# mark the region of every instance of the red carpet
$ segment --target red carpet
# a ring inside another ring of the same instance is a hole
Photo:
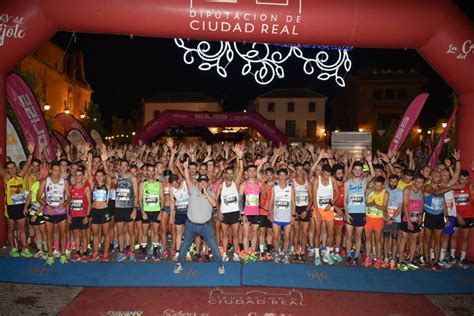
[[[182,315],[193,316],[216,315],[244,315],[259,316],[270,315],[274,316],[289,315],[424,315],[436,316],[444,314],[424,296],[381,294],[312,290],[295,290],[280,288],[258,288],[235,287],[231,288],[87,288],[63,311],[61,315],[164,315]]]

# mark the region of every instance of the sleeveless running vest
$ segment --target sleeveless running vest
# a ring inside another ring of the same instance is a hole
[[[186,212],[188,208],[189,200],[189,192],[186,183],[182,183],[181,185],[182,187],[177,189],[173,187],[172,186],[173,193],[175,200],[175,208],[177,212]]]
[[[470,185],[468,184],[461,190],[455,190],[454,195],[456,206],[457,211],[460,216],[464,218],[474,218],[474,209],[472,201],[472,193],[470,189]]]
[[[449,216],[456,216],[457,214],[456,210],[457,211],[455,202],[454,191],[452,190],[445,193],[444,192],[444,197],[446,204],[448,215]]]
[[[423,200],[423,194],[421,190],[418,192],[414,192],[410,187],[409,192],[409,197],[407,205],[407,210],[410,218],[408,219],[412,222],[417,222],[419,217],[423,210],[422,208]],[[407,220],[405,216],[403,216],[403,221],[407,222]]]
[[[221,213],[227,213],[239,211],[238,198],[238,192],[236,184],[232,181],[231,185],[228,188],[225,181],[222,184],[222,188],[220,196],[220,209]]]
[[[115,208],[134,208],[134,203],[133,188],[132,180],[130,177],[126,178],[120,175],[116,183],[115,198]]]
[[[160,191],[161,185],[159,181],[157,181],[153,183],[151,183],[145,180],[142,185],[143,185],[143,211],[148,212],[154,212],[161,211],[160,200]]]
[[[75,186],[71,186],[71,200],[69,205],[70,215],[72,217],[83,217],[87,216],[88,203],[87,198],[85,194],[85,189],[87,186],[85,183],[82,188],[79,188]]]
[[[429,194],[431,195],[424,196],[424,211],[432,215],[438,215],[442,214],[445,206],[445,203],[444,194]]]
[[[403,202],[403,191],[397,187],[398,188],[392,189],[389,187],[386,189],[389,194],[389,199],[387,207],[387,213],[389,217],[393,217],[394,213],[395,214],[399,207]],[[400,214],[394,219],[396,222],[400,222],[401,218],[401,214]]]
[[[351,179],[347,181],[348,185],[347,203],[348,213],[362,213],[362,214],[366,212],[365,197],[365,179],[355,183]]]
[[[47,205],[53,208],[54,211],[53,214],[47,214],[50,215],[62,215],[66,214],[66,208],[58,209],[59,204],[64,204],[65,200],[65,180],[62,178],[60,178],[59,182],[55,184],[52,181],[50,177],[46,178],[45,195],[45,200]]]
[[[302,185],[298,184],[295,179],[294,181],[295,195],[295,205],[298,207],[307,207],[309,203],[309,188],[307,180],[305,178],[305,183]]]
[[[274,188],[274,201],[273,220],[277,222],[291,222],[291,186],[287,184],[285,188],[281,188],[279,184],[276,184]]]
[[[259,200],[260,208],[260,215],[266,216],[269,215],[269,206],[270,198],[272,187],[270,186],[266,183],[264,183],[261,189],[262,192],[261,192]],[[263,193],[264,193],[265,191],[266,197],[265,197]]]
[[[369,193],[367,201],[368,203],[375,202],[377,206],[382,206],[384,202],[385,189],[384,189],[379,192],[376,192],[373,190]],[[375,206],[367,206],[366,209],[366,214],[368,217],[375,218],[383,218],[383,211],[381,210]]]
[[[334,190],[333,187],[332,182],[329,178],[329,182],[328,185],[323,185],[322,181],[320,176],[318,176],[319,185],[316,194],[316,203],[318,208],[320,209],[324,209],[326,208],[328,204],[332,203],[333,199]],[[329,209],[333,209],[332,207]]]
[[[260,187],[260,183],[257,181],[252,187],[249,181],[246,181],[244,185],[245,204],[244,209],[244,214],[247,215],[251,216],[255,215],[259,215],[259,201]]]

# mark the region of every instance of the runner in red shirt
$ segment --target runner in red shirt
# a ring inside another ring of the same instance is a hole
[[[473,184],[469,183],[469,173],[467,170],[463,170],[460,172],[459,183],[464,185],[463,189],[454,191],[454,197],[456,206],[457,214],[456,226],[460,227],[462,230],[462,237],[461,256],[458,265],[463,268],[468,268],[469,264],[465,257],[466,257],[467,244],[469,239],[469,235],[471,230],[474,226],[474,208],[472,194],[474,191]]]

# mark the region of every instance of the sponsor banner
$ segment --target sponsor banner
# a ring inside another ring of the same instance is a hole
[[[91,138],[93,139],[96,144],[103,144],[103,141],[101,135],[94,129],[92,129],[90,133]]]
[[[25,161],[27,158],[19,137],[11,121],[7,117],[7,140],[6,138],[7,146],[7,155],[11,160],[15,162],[17,167],[21,161]]]
[[[405,112],[394,135],[389,148],[389,151],[398,151],[405,140],[418,117],[420,112],[429,96],[430,95],[426,93],[422,93],[415,98],[411,103]]]
[[[72,144],[77,147],[79,145],[83,145],[87,144],[87,142],[84,136],[79,130],[75,129],[71,129],[68,133],[66,139]]]
[[[58,150],[63,151],[64,151],[64,147],[63,149],[60,143],[53,133],[49,132],[51,142],[53,147],[54,152],[57,153]]]
[[[68,135],[70,131],[70,130],[74,129],[78,130],[91,145],[94,145],[94,141],[87,132],[80,122],[73,116],[69,114],[61,113],[60,113],[55,116],[55,119],[63,129],[63,133],[64,135]]]
[[[53,130],[52,133],[56,139],[59,143],[62,149],[65,150],[68,145],[69,147],[70,143],[66,138],[65,138],[63,134],[62,134],[58,131],[57,130]]]
[[[44,121],[40,107],[33,93],[30,88],[22,78],[17,73],[11,73],[7,78],[7,98],[19,121],[26,139],[29,142],[34,142],[36,146],[35,147],[34,157],[40,158],[42,148],[45,147],[50,158],[54,157],[53,147],[51,143],[46,125]]]
[[[433,169],[435,168],[437,163],[444,144],[447,137],[452,124],[456,115],[457,110],[457,106],[452,113],[449,119],[446,127],[443,132],[437,145],[433,151],[429,161],[429,166]]]

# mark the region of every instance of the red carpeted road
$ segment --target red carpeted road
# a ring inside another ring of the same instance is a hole
[[[304,315],[424,315],[436,316],[444,314],[424,296],[380,294],[313,290],[274,288],[229,287],[225,288],[85,288],[78,297],[62,311],[61,315],[165,315],[184,315],[189,316],[222,315],[226,316],[237,315],[261,316]]]

